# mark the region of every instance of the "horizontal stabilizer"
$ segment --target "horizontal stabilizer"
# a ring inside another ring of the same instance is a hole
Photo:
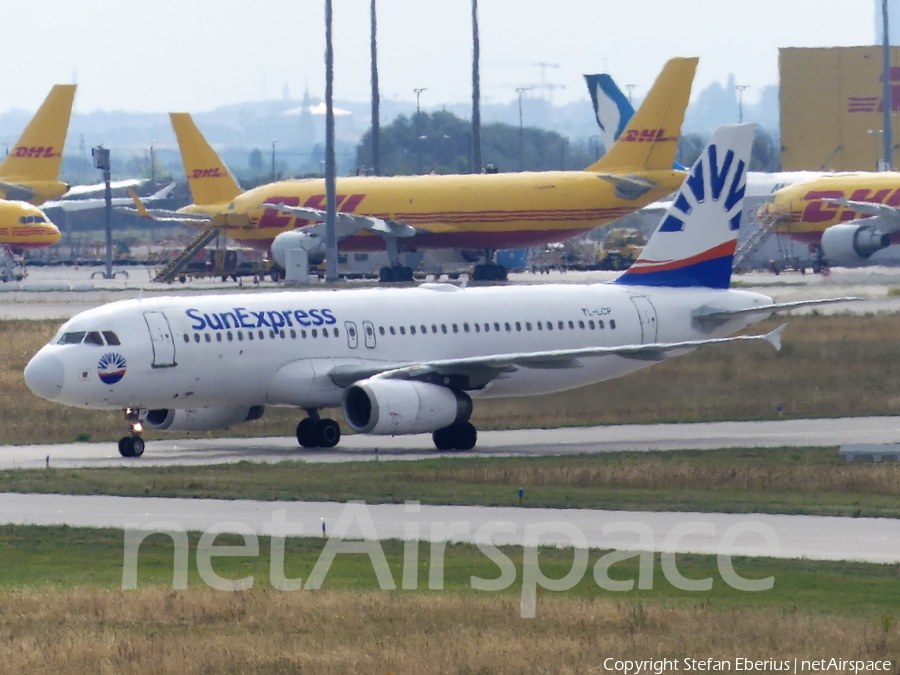
[[[878,203],[848,200],[844,198],[836,199],[824,199],[821,201],[849,208],[856,212],[865,215],[882,217],[879,225],[881,229],[890,232],[900,230],[900,208]],[[893,227],[885,227],[885,225],[893,225]]]
[[[692,321],[697,324],[705,331],[711,331],[735,317],[757,314],[769,314],[806,307],[848,302],[862,301],[864,298],[852,296],[836,298],[813,300],[806,300],[782,303],[774,303],[748,308],[732,310],[719,310],[707,307],[703,307],[692,314]]]

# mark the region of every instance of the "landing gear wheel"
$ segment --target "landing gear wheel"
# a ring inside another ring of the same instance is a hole
[[[475,447],[477,440],[477,429],[469,422],[458,423],[436,430],[433,434],[433,440],[438,450],[455,450],[468,451]]]
[[[296,431],[296,436],[300,445],[305,448],[313,448],[318,447],[316,431],[316,422],[308,417],[299,422]]]
[[[340,439],[341,433],[339,425],[335,420],[325,419],[319,421],[316,425],[316,434],[319,447],[327,448],[331,448],[337,445]]]
[[[408,282],[413,280],[413,271],[411,267],[405,266],[386,266],[379,269],[379,280],[381,283],[402,282]]]
[[[393,281],[393,268],[386,266],[379,269],[379,282],[384,283],[389,283]]]
[[[145,443],[141,437],[137,436],[127,436],[120,439],[118,443],[118,449],[122,457],[140,457],[144,453]]]

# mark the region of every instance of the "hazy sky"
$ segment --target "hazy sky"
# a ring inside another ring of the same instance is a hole
[[[324,94],[324,1],[318,0],[8,0],[3,3],[4,37],[0,44],[0,112],[13,108],[35,110],[53,83],[79,83],[76,110],[180,111],[199,112],[239,101],[282,98],[286,89],[296,98],[307,86],[314,96]],[[701,56],[694,92],[734,72],[738,84],[751,85],[746,101],[754,100],[754,88],[777,82],[778,47],[870,45],[874,40],[874,0],[479,0],[482,59],[482,90],[485,100],[505,101],[514,98],[516,87],[545,83],[564,86],[553,91],[554,101],[581,100],[585,95],[582,72],[611,72],[620,84],[636,84],[635,94],[642,97],[668,57]],[[413,88],[424,86],[423,107],[469,99],[471,46],[470,0],[378,0],[381,95],[414,100]],[[369,0],[334,0],[335,97],[365,101],[369,98]],[[526,95],[539,95],[549,90],[537,88]]]

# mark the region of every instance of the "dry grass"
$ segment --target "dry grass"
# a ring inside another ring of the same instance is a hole
[[[899,340],[900,316],[809,316],[790,319],[783,352],[777,354],[767,345],[740,345],[709,348],[616,380],[550,396],[476,402],[474,421],[481,428],[533,427],[672,420],[756,419],[776,417],[779,405],[786,416],[834,416],[872,414],[896,414],[900,409],[900,396],[894,384],[900,377]],[[11,321],[0,323],[0,444],[76,440],[112,440],[121,436],[124,428],[120,413],[87,411],[58,405],[36,398],[25,386],[21,373],[28,359],[56,330],[56,322]],[[300,415],[294,410],[270,409],[262,420],[233,428],[227,435],[292,435]],[[757,326],[754,332],[762,332],[777,325],[774,319]]]
[[[156,588],[128,592],[74,589],[0,591],[0,672],[131,673],[484,673],[600,673],[605,658],[783,659],[801,658],[892,659],[900,652],[900,630],[891,615],[878,618],[835,618],[792,612],[715,611],[708,606],[680,607],[616,603],[604,600],[576,601],[544,595],[539,601],[537,619],[521,620],[517,600],[498,596],[487,599],[455,595],[345,592],[327,591],[284,593],[261,590],[233,594],[197,588],[184,591]]]

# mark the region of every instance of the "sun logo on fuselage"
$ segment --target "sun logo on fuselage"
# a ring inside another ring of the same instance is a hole
[[[117,383],[124,377],[126,370],[126,361],[124,357],[116,353],[106,353],[100,359],[98,365],[98,375],[102,382],[109,385]]]
[[[712,211],[713,205],[724,210],[730,230],[735,231],[739,229],[742,215],[741,203],[746,190],[746,165],[743,159],[735,163],[735,153],[731,150],[727,151],[723,159],[719,161],[717,145],[713,144],[709,146],[704,157],[697,161],[659,229],[662,232],[683,232],[686,217],[690,215],[697,209],[706,209],[710,217],[721,218],[721,213]],[[724,193],[724,203],[720,202]]]

